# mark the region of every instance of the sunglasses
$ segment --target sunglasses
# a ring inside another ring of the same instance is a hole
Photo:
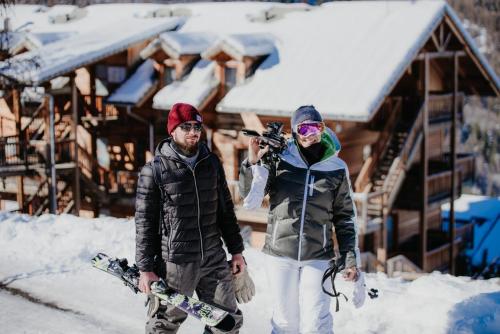
[[[180,125],[179,126],[182,130],[186,132],[190,132],[192,128],[195,132],[200,132],[202,129],[202,124],[200,123],[191,123],[185,122],[187,123],[183,123]]]
[[[315,122],[313,123],[304,123],[297,125],[297,132],[300,136],[305,137],[316,135],[320,134],[323,130],[324,126],[322,122]]]

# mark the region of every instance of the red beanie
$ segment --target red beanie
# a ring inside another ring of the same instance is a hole
[[[192,121],[202,122],[202,116],[195,107],[189,104],[183,103],[175,103],[172,107],[169,113],[167,123],[167,133],[170,135],[174,130],[177,126],[185,122]]]

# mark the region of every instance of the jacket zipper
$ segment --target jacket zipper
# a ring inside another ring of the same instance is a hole
[[[301,251],[302,237],[304,224],[305,212],[306,205],[308,194],[309,180],[310,170],[308,167],[305,180],[304,193],[303,201],[302,205],[301,220],[300,225],[299,242],[298,257],[298,261],[300,261],[301,257]]]
[[[195,173],[196,166],[202,161],[209,157],[209,155],[207,155],[207,156],[200,160],[196,162],[194,168],[191,168],[190,164],[185,163],[192,172],[195,185],[195,190],[197,201],[197,220],[199,232],[200,240],[201,257],[201,261],[205,260],[204,259],[204,250],[202,233],[200,219],[200,203],[198,190],[196,178]]]

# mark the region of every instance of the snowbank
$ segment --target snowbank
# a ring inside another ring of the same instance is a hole
[[[0,328],[7,333],[137,333],[143,332],[144,319],[143,296],[134,295],[116,279],[91,268],[89,259],[99,251],[133,260],[135,231],[132,220],[109,218],[87,219],[66,215],[56,216],[46,215],[36,218],[23,215],[0,212],[0,282],[10,290],[0,289]],[[336,333],[500,333],[500,280],[473,281],[468,278],[433,273],[410,283],[388,278],[383,274],[368,274],[367,286],[379,289],[380,298],[372,300],[368,299],[363,309],[355,309],[352,304],[342,302],[340,312],[334,314]],[[249,264],[250,272],[256,283],[257,294],[253,302],[241,306],[245,316],[245,324],[241,333],[270,333],[271,304],[264,270],[261,264],[264,254],[254,249],[246,249],[245,255]],[[193,333],[202,331],[202,326],[190,318],[179,333]],[[15,293],[21,291],[27,292],[31,297],[66,310],[60,310],[29,301]],[[352,284],[340,280],[337,287],[349,297],[352,293]]]

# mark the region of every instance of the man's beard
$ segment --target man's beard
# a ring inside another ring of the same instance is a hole
[[[188,157],[195,155],[198,149],[198,142],[192,145],[190,144],[183,144],[175,142],[175,144],[181,154]]]

